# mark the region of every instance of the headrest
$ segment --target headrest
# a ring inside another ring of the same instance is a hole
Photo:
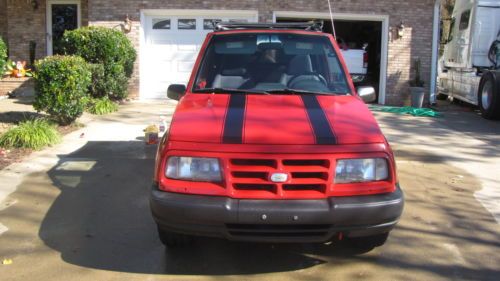
[[[293,75],[299,75],[308,73],[312,72],[312,63],[309,55],[297,55],[290,60],[289,65],[287,71],[288,74]]]

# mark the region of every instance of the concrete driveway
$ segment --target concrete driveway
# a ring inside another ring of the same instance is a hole
[[[64,144],[35,154],[22,163],[14,164],[0,174],[0,259],[12,259],[12,265],[0,265],[0,280],[291,280],[498,280],[500,275],[500,231],[498,207],[500,184],[500,122],[487,122],[472,113],[448,113],[444,119],[419,118],[383,113],[376,114],[397,155],[400,182],[406,194],[405,213],[385,246],[368,253],[357,252],[340,244],[324,245],[299,244],[295,245],[238,243],[202,238],[188,249],[166,250],[158,239],[147,201],[154,163],[155,147],[142,144],[142,130],[146,124],[157,121],[160,114],[171,116],[174,104],[149,104],[133,103],[124,107],[119,112],[92,122],[84,129],[66,136]]]

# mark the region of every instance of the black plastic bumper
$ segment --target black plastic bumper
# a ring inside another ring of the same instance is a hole
[[[336,234],[341,233],[347,237],[357,237],[368,236],[388,232],[394,227],[402,213],[404,202],[403,193],[399,187],[392,193],[378,195],[343,197],[335,197],[317,200],[255,200],[208,196],[179,194],[161,191],[154,186],[151,193],[150,204],[154,219],[161,228],[170,231],[193,235],[222,237],[231,240],[271,242],[323,242],[331,240]]]

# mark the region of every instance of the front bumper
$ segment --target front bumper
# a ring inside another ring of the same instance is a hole
[[[166,192],[158,190],[157,186],[153,186],[150,201],[151,208],[154,219],[161,228],[170,231],[192,235],[220,237],[231,240],[269,242],[324,242],[329,241],[336,235],[341,233],[346,237],[358,237],[374,235],[388,232],[394,227],[402,213],[404,202],[403,194],[398,185],[395,192],[377,195],[342,197],[332,197],[327,199],[313,200],[259,200],[184,194]]]

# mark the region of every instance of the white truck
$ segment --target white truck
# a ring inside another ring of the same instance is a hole
[[[338,43],[345,62],[354,83],[360,83],[366,80],[368,64],[368,54],[366,50],[369,44],[364,44],[362,48],[360,49],[351,48],[348,43],[345,42],[342,38],[338,37],[337,40]]]
[[[438,79],[438,90],[439,96],[449,96],[478,106],[484,118],[491,119],[500,119],[500,0],[457,0],[452,14],[450,29],[446,42],[443,55],[440,60]]]

